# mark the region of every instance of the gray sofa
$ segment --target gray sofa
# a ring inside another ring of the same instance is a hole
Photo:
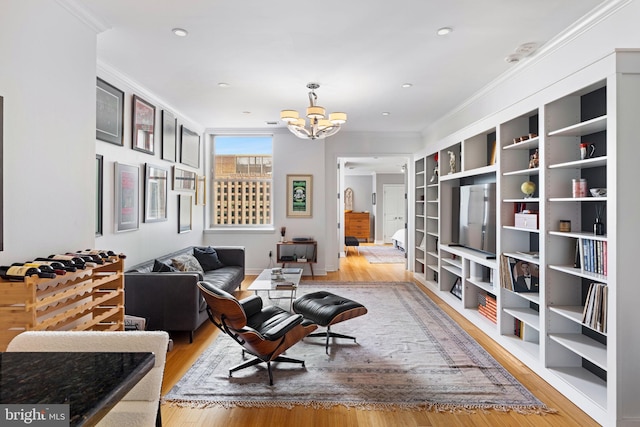
[[[181,331],[190,331],[190,342],[193,342],[193,332],[208,319],[206,305],[197,285],[197,280],[205,280],[230,293],[240,287],[245,275],[245,247],[214,247],[219,262],[216,269],[206,271],[202,274],[196,271],[167,271],[169,266],[174,267],[172,260],[186,254],[194,255],[194,248],[205,250],[210,247],[192,246],[144,262],[130,267],[125,273],[125,314],[146,318],[148,330]],[[164,271],[157,271],[160,267]]]

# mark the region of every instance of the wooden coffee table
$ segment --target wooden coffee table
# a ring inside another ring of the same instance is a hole
[[[264,269],[248,288],[249,291],[254,291],[257,296],[258,291],[267,291],[267,295],[270,300],[289,299],[290,303],[290,309],[291,311],[293,301],[296,296],[298,286],[302,276],[303,268],[283,268],[282,271],[283,280],[279,281],[273,280],[271,278],[271,269]],[[285,291],[290,293],[284,296],[272,296],[272,292],[276,292]]]

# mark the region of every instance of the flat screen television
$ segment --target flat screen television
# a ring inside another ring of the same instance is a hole
[[[496,188],[495,183],[487,183],[483,184],[464,185],[454,188],[453,200],[454,208],[454,217],[452,235],[454,244],[482,252],[491,256],[495,256],[496,250]]]

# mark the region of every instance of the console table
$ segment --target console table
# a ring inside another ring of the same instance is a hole
[[[287,263],[288,264],[294,263],[297,264],[309,264],[312,276],[314,279],[313,264],[317,262],[317,241],[311,240],[305,241],[290,241],[277,243],[276,262],[282,264],[283,269]]]

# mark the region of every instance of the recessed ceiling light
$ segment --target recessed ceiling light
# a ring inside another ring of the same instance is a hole
[[[437,35],[442,36],[450,34],[453,30],[451,27],[442,27],[437,30]]]
[[[405,88],[409,88],[413,86],[413,84],[409,83],[405,83],[400,87]]]
[[[505,61],[508,63],[516,63],[520,61],[521,57],[520,55],[516,54],[511,54],[505,58]]]
[[[224,82],[220,82],[219,84],[218,82],[218,86],[222,88],[226,88],[230,86],[230,84]]]
[[[388,116],[392,113],[388,112],[382,112],[382,115],[384,116]]]
[[[184,29],[180,28],[173,28],[172,31],[175,35],[181,37],[185,37],[188,35],[188,31]]]

